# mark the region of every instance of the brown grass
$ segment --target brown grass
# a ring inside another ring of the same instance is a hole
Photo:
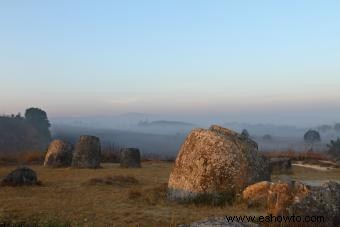
[[[35,151],[30,151],[28,152],[19,153],[13,154],[0,154],[0,165],[4,166],[5,165],[18,165],[22,164],[29,165],[39,164],[39,165],[43,164],[45,155],[46,154],[45,152]]]
[[[145,162],[141,169],[121,169],[118,164],[102,164],[103,168],[97,169],[85,169],[63,168],[57,169],[45,168],[39,165],[29,166],[36,171],[43,185],[39,187],[0,187],[0,222],[31,223],[37,223],[41,226],[46,226],[52,222],[51,226],[175,226],[182,223],[189,223],[211,217],[223,217],[227,215],[265,215],[264,211],[256,208],[249,209],[245,204],[239,204],[232,206],[227,205],[223,207],[199,206],[192,204],[182,204],[166,201],[166,187],[172,164],[167,162]],[[87,185],[83,183],[94,179],[98,179],[103,182],[108,176],[121,176],[122,181],[126,183],[126,177],[130,176],[137,180],[136,184],[125,184],[121,186],[113,184],[99,184]],[[0,178],[4,177],[16,167],[2,166],[0,170]],[[339,179],[340,170],[336,172],[322,173],[324,177],[332,176]],[[305,174],[311,169],[292,167],[300,174]],[[295,173],[292,177],[299,178]]]

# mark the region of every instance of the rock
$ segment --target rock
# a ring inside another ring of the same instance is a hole
[[[290,172],[292,169],[292,164],[290,159],[288,158],[271,158],[270,160],[270,164],[273,172],[278,173],[283,173]]]
[[[268,213],[276,216],[280,215],[291,216],[293,215],[302,217],[303,221],[305,216],[313,217],[311,216],[318,217],[322,216],[324,218],[324,222],[322,222],[322,226],[338,226],[340,223],[340,184],[335,182],[330,181],[320,186],[316,186],[310,187],[298,182],[285,183],[277,182],[279,183],[261,182],[247,187],[243,192],[243,198],[247,201],[248,205],[252,205],[257,204],[266,207]]]
[[[309,216],[324,216],[324,226],[336,226],[340,225],[340,184],[335,182],[330,181],[319,186],[312,187],[312,188],[309,194],[302,200],[298,201],[294,201],[294,203],[287,208],[289,214],[292,215],[292,214],[302,216],[302,217]]]
[[[61,140],[53,140],[49,146],[45,157],[44,166],[51,167],[67,167],[71,165],[72,163],[73,152],[73,148],[72,144],[65,142]]]
[[[72,166],[78,168],[98,168],[100,167],[101,157],[101,148],[100,141],[98,137],[85,135],[81,136],[77,144],[76,145],[74,155],[73,154]]]
[[[246,187],[257,182],[270,179],[270,170],[269,161],[257,153],[257,144],[249,138],[246,138],[231,130],[216,125],[212,125],[209,130],[201,129],[195,129],[188,135],[181,147],[174,166],[171,172],[168,184],[168,195],[170,200],[194,200],[206,195],[218,200],[240,193]]]
[[[121,155],[120,160],[120,167],[131,168],[140,168],[141,166],[140,153],[139,149],[135,148],[124,148],[123,150],[122,148],[120,155]]]
[[[243,198],[247,203],[249,207],[255,206],[267,208],[268,214],[277,215],[283,215],[287,214],[287,207],[295,201],[301,201],[310,191],[309,187],[299,182],[281,182],[275,183],[264,181],[249,186],[244,190],[242,194]]]
[[[19,167],[10,173],[7,177],[2,180],[1,185],[4,186],[17,186],[30,185],[34,185],[38,184],[37,176],[36,172],[29,168],[25,167]]]
[[[249,223],[233,222],[229,221],[225,218],[209,218],[211,219],[207,219],[189,224],[181,224],[177,226],[180,227],[256,227],[260,225],[253,223]]]

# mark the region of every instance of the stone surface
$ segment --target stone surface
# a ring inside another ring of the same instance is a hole
[[[120,167],[131,168],[140,168],[141,166],[140,152],[139,149],[135,148],[125,148],[121,150],[120,157]]]
[[[278,173],[290,172],[292,169],[292,164],[290,159],[288,158],[271,158],[270,160],[270,164],[273,172]]]
[[[169,200],[190,200],[206,194],[216,196],[223,194],[235,195],[237,193],[241,193],[244,188],[257,182],[270,179],[270,170],[269,161],[257,153],[257,143],[248,138],[243,137],[237,133],[228,129],[213,124],[208,130],[204,129],[194,129],[187,137],[181,147],[174,166],[170,175],[168,186]]]
[[[13,171],[5,178],[1,181],[1,185],[6,186],[16,186],[31,185],[35,185],[38,183],[37,176],[36,172],[29,168],[25,167],[19,167]]]
[[[177,226],[180,227],[256,227],[260,225],[253,223],[246,223],[234,222],[230,222],[225,218],[209,218],[211,219],[207,219],[189,224],[181,224]]]
[[[74,153],[72,162],[72,166],[76,168],[98,168],[100,167],[101,157],[101,148],[100,141],[98,137],[85,135],[80,137],[78,142],[76,145]]]
[[[281,182],[276,183],[268,182],[261,182],[247,187],[243,192],[243,199],[250,205],[261,205],[267,208],[268,214],[277,215],[284,215],[288,216],[292,215],[304,217],[307,216],[323,216],[325,222],[320,224],[324,226],[336,226],[340,225],[340,184],[335,182],[330,181],[320,186],[308,186],[298,182],[283,183]]]
[[[335,182],[330,181],[319,186],[312,187],[310,193],[302,200],[298,201],[294,201],[294,203],[287,208],[289,214],[292,215],[292,214],[302,216],[323,216],[325,220],[324,226],[340,226],[340,184]]]
[[[275,183],[264,181],[249,186],[244,190],[242,194],[243,198],[247,203],[249,207],[255,206],[256,207],[262,207],[267,208],[268,214],[277,215],[283,215],[287,214],[287,207],[291,205],[295,201],[301,201],[310,191],[309,187],[299,182],[281,182]]]
[[[45,157],[44,166],[51,167],[67,167],[71,165],[72,164],[73,152],[73,147],[71,143],[65,142],[61,140],[53,140],[49,146]]]

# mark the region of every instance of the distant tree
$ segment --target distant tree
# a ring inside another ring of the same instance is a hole
[[[41,141],[42,149],[44,149],[47,147],[51,140],[51,134],[49,129],[51,125],[48,119],[46,112],[38,108],[30,108],[25,111],[25,120],[30,124],[37,130],[41,137]]]
[[[330,144],[327,145],[328,149],[328,154],[332,156],[332,157],[339,158],[340,158],[340,140],[338,137],[338,139],[334,141],[332,140],[331,139]]]
[[[14,117],[10,116],[0,116],[0,152],[6,152],[13,153],[27,151],[35,151],[41,149],[41,137],[37,130],[23,118],[18,116],[18,115]]]
[[[248,131],[246,130],[248,129],[243,129],[242,134],[241,132],[241,136],[246,137],[244,138],[249,138],[249,136],[250,136]]]
[[[318,131],[314,130],[308,130],[304,135],[304,140],[307,144],[308,143],[312,144],[316,142],[320,142],[321,141],[321,137]]]
[[[263,140],[267,140],[268,141],[272,140],[272,139],[271,135],[267,134],[263,136]]]

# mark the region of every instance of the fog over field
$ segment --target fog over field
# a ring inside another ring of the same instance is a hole
[[[242,129],[247,129],[250,135],[259,145],[259,150],[266,151],[284,151],[288,150],[305,151],[311,149],[311,145],[304,142],[303,137],[305,132],[310,129],[317,129],[321,127],[317,125],[303,126],[271,124],[227,122],[222,120],[213,122],[206,119],[193,118],[193,121],[189,121],[184,117],[172,120],[161,118],[166,116],[138,113],[127,113],[122,115],[99,117],[67,118],[51,118],[52,126],[51,130],[54,137],[68,139],[75,142],[79,135],[86,134],[93,134],[100,137],[104,146],[108,144],[113,144],[119,147],[139,147],[143,153],[157,154],[163,157],[175,157],[180,146],[189,132],[195,128],[207,128],[212,124],[218,124],[241,133]],[[313,150],[318,151],[323,151],[331,139],[335,139],[340,134],[333,129],[320,130],[322,141],[313,145]],[[270,138],[266,138],[265,135],[270,135]]]

